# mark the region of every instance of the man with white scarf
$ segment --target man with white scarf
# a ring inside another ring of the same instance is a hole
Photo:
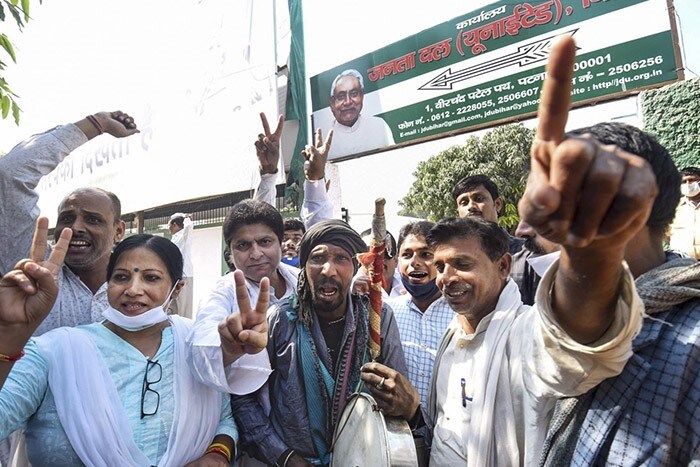
[[[508,277],[511,264],[507,237],[496,224],[474,219],[447,219],[435,225],[427,239],[434,248],[434,263],[438,271],[437,283],[453,310],[457,313],[437,352],[428,406],[434,426],[431,465],[507,466],[532,465],[538,461],[555,402],[562,397],[582,394],[609,378],[619,374],[632,354],[631,342],[640,329],[643,308],[623,257],[627,243],[645,223],[658,190],[652,172],[642,159],[613,146],[604,146],[589,137],[566,138],[564,132],[570,101],[575,45],[569,36],[552,45],[538,116],[540,120],[532,150],[531,171],[525,193],[519,205],[521,217],[543,237],[562,245],[561,257],[543,276],[533,308],[523,305],[516,284]]]

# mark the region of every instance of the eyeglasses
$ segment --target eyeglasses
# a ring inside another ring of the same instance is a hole
[[[362,91],[359,89],[352,89],[351,91],[347,92],[343,91],[338,93],[333,96],[334,99],[340,101],[345,101],[348,97],[351,99],[356,99],[361,95]]]
[[[162,368],[158,361],[154,361],[148,360],[145,373],[142,387],[141,410],[141,419],[147,416],[154,415],[158,411],[160,400],[160,394],[156,391],[150,388],[150,385],[160,382],[162,378]],[[151,411],[144,411],[145,407],[149,408],[155,406],[155,408]]]

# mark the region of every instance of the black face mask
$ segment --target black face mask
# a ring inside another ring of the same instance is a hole
[[[413,285],[401,275],[401,280],[404,287],[411,296],[416,300],[420,301],[424,301],[429,299],[436,295],[440,291],[436,284],[435,278],[426,284],[418,285]]]

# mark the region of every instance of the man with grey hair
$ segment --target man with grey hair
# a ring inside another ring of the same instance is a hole
[[[333,144],[330,151],[330,158],[359,153],[394,144],[392,136],[382,118],[362,114],[364,95],[364,84],[362,75],[356,70],[349,69],[340,73],[333,81],[330,92],[329,105],[334,117],[332,128],[334,132]]]

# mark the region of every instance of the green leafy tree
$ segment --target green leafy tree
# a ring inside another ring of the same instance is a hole
[[[499,223],[507,229],[514,229],[518,222],[517,203],[524,191],[529,162],[529,152],[534,132],[521,125],[507,125],[496,128],[480,138],[471,136],[463,146],[454,146],[419,164],[415,173],[415,180],[407,195],[401,200],[402,214],[426,218],[436,221],[445,217],[452,217],[457,215],[456,205],[452,196],[452,189],[459,180],[469,175],[484,174],[491,178],[497,185],[505,204],[500,214]]]
[[[12,91],[2,74],[6,67],[6,63],[3,59],[7,60],[6,55],[16,64],[16,56],[13,45],[8,37],[5,33],[0,33],[0,52],[4,50],[5,54],[0,54],[0,116],[4,119],[8,117],[11,112],[16,124],[19,124],[20,109],[17,103],[18,96]],[[15,20],[20,32],[30,19],[29,12],[30,0],[0,0],[0,22],[4,22],[8,13]],[[43,1],[39,0],[39,4]]]
[[[679,168],[690,166],[700,166],[700,77],[680,82],[660,88],[643,92],[641,97],[644,125],[645,130],[655,135],[663,146],[668,150],[674,161]]]

